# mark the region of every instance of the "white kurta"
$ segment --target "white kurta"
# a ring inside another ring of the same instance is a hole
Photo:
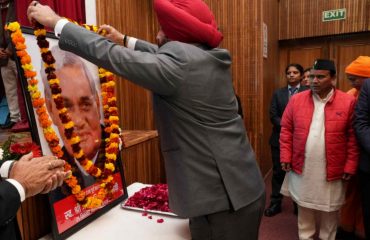
[[[325,114],[324,109],[327,102],[331,97],[333,93],[333,91],[329,93],[326,99],[321,99],[315,94],[313,95],[314,107],[314,111],[311,124],[310,129],[305,148],[305,157],[302,175],[297,174],[291,171],[286,175],[281,191],[283,195],[290,196],[300,206],[312,209],[329,212],[338,210],[344,202],[345,194],[345,189],[344,182],[341,180],[332,181],[328,182],[326,178],[327,176],[326,171],[327,171],[325,151]]]

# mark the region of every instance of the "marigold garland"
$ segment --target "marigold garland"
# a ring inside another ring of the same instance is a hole
[[[65,128],[64,134],[72,146],[74,156],[88,173],[98,179],[101,188],[95,196],[85,196],[85,192],[81,188],[76,177],[72,176],[64,181],[69,186],[77,201],[81,203],[84,208],[95,208],[101,206],[103,201],[107,197],[111,197],[113,187],[115,183],[113,175],[115,168],[115,163],[121,139],[120,134],[118,111],[115,93],[115,79],[112,73],[102,68],[98,68],[102,91],[105,131],[109,137],[105,138],[105,160],[104,169],[102,170],[94,165],[91,160],[87,159],[82,149],[79,145],[80,139],[74,130],[74,124],[69,115],[67,110],[64,105],[61,95],[62,90],[59,85],[59,80],[55,74],[55,61],[49,49],[49,43],[46,39],[46,31],[43,25],[36,24],[34,33],[37,38],[37,43],[40,48],[41,55],[45,65],[45,70],[51,90],[53,99],[59,112],[60,118]],[[58,137],[51,126],[52,122],[46,110],[45,103],[45,99],[41,98],[41,94],[37,86],[36,74],[31,63],[31,59],[26,50],[25,40],[22,34],[19,23],[14,22],[8,24],[5,28],[11,32],[11,37],[24,71],[24,75],[27,79],[28,83],[28,90],[31,96],[33,105],[38,116],[38,120],[43,130],[44,135],[53,154],[61,158],[64,154],[60,146]],[[98,27],[89,25],[83,25],[86,29],[97,32]],[[65,166],[65,171],[71,170],[71,165],[67,162]]]

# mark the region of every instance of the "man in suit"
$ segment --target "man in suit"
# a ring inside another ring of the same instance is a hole
[[[359,95],[357,104],[355,108],[355,112],[354,127],[356,135],[360,148],[359,169],[358,173],[359,181],[359,186],[361,194],[363,213],[364,227],[365,231],[366,239],[370,239],[370,169],[370,111],[369,113],[370,105],[370,77],[364,81]],[[346,69],[346,73],[353,77],[357,75],[358,81],[364,80],[363,78],[370,75],[370,57],[361,57],[361,67],[357,66],[357,68]]]
[[[154,6],[161,28],[157,36],[158,46],[130,37],[124,36],[109,26],[102,27],[107,33],[105,38],[66,21],[57,15],[48,7],[33,1],[28,8],[29,19],[40,23],[55,30],[56,35],[60,36],[59,45],[63,50],[70,51],[133,82],[153,92],[154,111],[161,142],[161,149],[164,157],[169,193],[170,209],[181,217],[190,217],[190,230],[193,239],[258,239],[258,230],[264,204],[264,183],[256,162],[255,155],[247,138],[243,122],[237,111],[237,105],[230,73],[231,58],[228,50],[216,48],[222,40],[222,34],[218,31],[213,14],[202,0],[154,0]],[[123,44],[132,49],[125,48]]]
[[[271,184],[272,186],[272,190],[270,198],[270,203],[269,208],[265,209],[264,216],[271,217],[281,212],[281,204],[283,196],[280,193],[281,188],[285,175],[285,171],[281,170],[280,157],[280,146],[279,141],[281,125],[280,124],[283,113],[286,107],[291,96],[297,93],[308,89],[308,87],[301,85],[300,82],[302,79],[304,71],[302,66],[298,64],[289,64],[285,70],[287,82],[287,86],[279,89],[274,92],[271,103],[270,110],[270,120],[273,125],[273,129],[272,134],[270,138],[271,154],[272,155],[273,171]],[[296,212],[296,205],[295,210]]]
[[[20,233],[16,219],[16,215],[21,203],[27,198],[40,193],[46,193],[54,189],[62,184],[64,179],[69,173],[65,173],[63,168],[64,164],[64,160],[55,159],[55,157],[46,156],[37,158],[33,158],[31,153],[26,155],[25,155],[18,161],[0,161],[0,172],[1,176],[0,181],[0,239],[15,240],[20,240],[21,238]]]
[[[99,81],[97,74],[92,74],[92,68],[86,65],[88,64],[75,54],[61,50],[58,46],[52,46],[51,51],[55,59],[56,72],[62,92],[61,94],[65,105],[69,112],[69,115],[74,123],[74,128],[80,139],[80,146],[83,150],[85,155],[100,167],[104,164],[104,157],[101,156],[101,150],[105,146],[102,142],[102,138],[103,134],[100,115],[100,100],[96,85]],[[72,173],[78,180],[82,188],[89,186],[95,183],[94,177],[88,174],[74,157],[72,147],[64,133],[65,129],[63,124],[59,117],[59,112],[53,100],[47,77],[45,73],[44,67],[41,68],[41,77],[45,87],[44,90],[47,108],[54,125],[57,127],[64,145],[63,150],[65,154],[64,157],[72,166]],[[71,83],[72,79],[78,79]]]

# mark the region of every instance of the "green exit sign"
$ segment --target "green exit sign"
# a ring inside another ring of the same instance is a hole
[[[346,9],[344,8],[342,9],[337,9],[333,10],[323,11],[322,16],[322,20],[323,22],[330,21],[341,20],[346,19]]]

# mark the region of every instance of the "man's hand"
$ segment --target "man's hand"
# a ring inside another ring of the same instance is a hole
[[[345,173],[344,173],[342,177],[343,180],[347,181],[351,179],[352,175],[353,174]]]
[[[291,170],[291,164],[289,163],[281,163],[281,167],[283,171],[288,172]]]
[[[27,14],[29,21],[33,24],[36,22],[34,21],[38,22],[46,27],[48,27],[54,29],[55,25],[56,25],[57,21],[61,19],[62,18],[58,15],[48,6],[40,4],[38,1],[32,1],[29,6],[27,10]]]
[[[4,48],[0,48],[0,58],[4,59],[5,57],[5,59],[8,58],[8,55],[5,49]]]
[[[25,189],[26,197],[30,197],[40,193],[46,193],[54,189],[62,184],[64,179],[69,173],[64,172],[64,160],[57,159],[52,156],[47,156],[36,158],[32,158],[32,152],[22,157],[19,161],[15,162],[11,170],[9,177],[18,181]]]
[[[105,35],[104,36],[108,39],[115,43],[120,44],[118,45],[123,45],[123,41],[124,35],[117,30],[113,27],[109,25],[101,25],[98,31],[99,34],[104,31],[105,31]]]

